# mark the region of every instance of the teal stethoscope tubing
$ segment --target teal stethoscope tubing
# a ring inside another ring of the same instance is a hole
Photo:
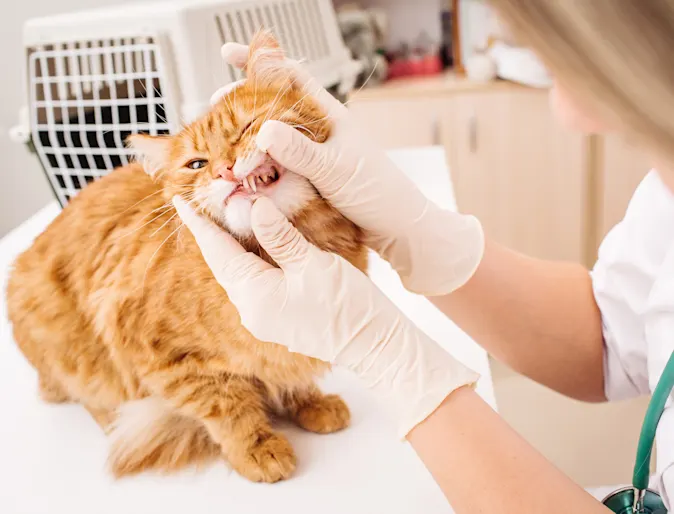
[[[657,427],[663,413],[670,394],[674,386],[674,351],[670,357],[656,386],[649,403],[641,430],[633,474],[632,487],[624,488],[614,492],[604,499],[603,504],[617,514],[663,514],[667,512],[660,496],[655,492],[647,489],[649,477],[651,454],[655,439]]]
[[[672,353],[656,386],[649,403],[642,427],[638,444],[636,460],[633,475],[633,485],[636,490],[643,491],[648,487],[651,455],[656,433],[657,426],[664,411],[667,400],[674,386],[674,353]]]

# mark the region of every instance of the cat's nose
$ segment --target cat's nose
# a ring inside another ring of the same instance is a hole
[[[233,164],[228,162],[224,163],[217,163],[213,168],[213,178],[222,178],[228,181],[232,182],[236,182],[233,171]]]

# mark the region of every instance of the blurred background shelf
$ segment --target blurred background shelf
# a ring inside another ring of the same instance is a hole
[[[504,81],[480,83],[450,73],[432,78],[401,79],[354,93],[348,105],[355,118],[376,143],[384,147],[443,145],[446,150],[460,210],[477,215],[483,223],[488,234],[496,240],[526,254],[546,259],[569,260],[591,266],[595,259],[598,246],[605,235],[621,218],[634,189],[649,168],[647,160],[639,150],[613,136],[583,135],[567,131],[556,122],[549,107],[547,90],[527,87]]]

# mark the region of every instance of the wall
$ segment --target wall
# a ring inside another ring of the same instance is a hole
[[[0,154],[2,158],[0,169],[0,237],[23,221],[54,198],[35,156],[31,155],[24,147],[11,141],[8,134],[10,128],[17,123],[19,107],[25,103],[25,98],[23,49],[21,31],[23,22],[29,18],[86,8],[90,8],[133,0],[22,0],[13,4],[11,9],[4,9],[0,21],[0,67],[4,72],[4,78],[0,84]]]
[[[402,42],[413,44],[418,38],[420,34],[424,32],[435,42],[439,42],[441,38],[440,12],[451,4],[451,0],[358,0],[333,0],[334,4],[337,8],[344,5],[356,4],[365,7],[384,8],[389,16],[389,32],[387,40],[388,49],[396,49]],[[460,0],[460,25],[462,44],[462,57],[464,61],[477,49],[485,48],[488,36],[495,30],[495,23],[494,16],[485,0]]]
[[[387,45],[391,48],[396,48],[403,42],[412,44],[422,32],[426,32],[433,40],[438,41],[441,35],[440,18],[439,13],[444,6],[449,4],[451,0],[362,0],[354,2],[353,0],[334,0],[333,4],[337,7],[344,5],[356,3],[364,7],[370,7],[385,8],[389,16],[389,34]]]

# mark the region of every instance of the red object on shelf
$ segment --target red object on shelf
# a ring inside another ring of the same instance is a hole
[[[393,59],[389,64],[388,75],[388,79],[394,79],[402,76],[401,61],[397,59]]]
[[[425,74],[424,57],[416,56],[409,60],[409,75],[413,76],[417,76]]]
[[[441,59],[439,55],[435,54],[430,54],[423,57],[422,61],[423,69],[423,74],[428,75],[433,75],[441,73],[443,68]]]
[[[404,59],[394,59],[389,63],[388,80],[399,78],[414,76],[436,75],[442,72],[442,61],[438,55],[425,55],[427,56]]]

